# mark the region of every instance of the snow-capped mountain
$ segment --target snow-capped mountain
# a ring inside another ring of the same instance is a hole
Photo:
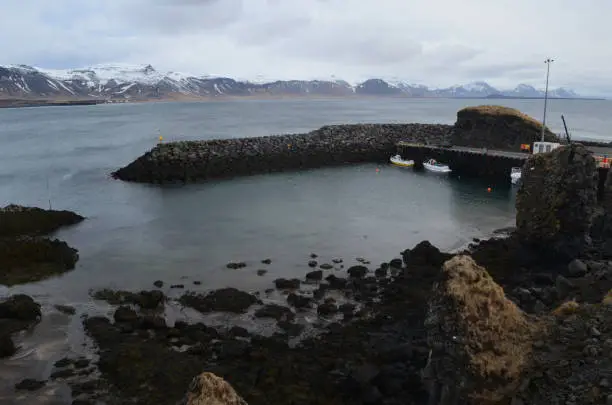
[[[142,100],[187,97],[194,98],[228,96],[349,96],[353,95],[368,96],[480,98],[485,97],[542,97],[544,92],[528,85],[522,84],[511,90],[499,90],[482,81],[440,89],[433,89],[423,85],[410,84],[395,78],[387,80],[375,78],[353,85],[332,75],[329,79],[315,80],[299,80],[277,81],[257,79],[253,80],[236,80],[231,78],[173,72],[160,72],[150,65],[108,64],[79,69],[58,70],[38,68],[24,65],[0,66],[0,98],[29,99],[41,98],[50,99]],[[549,91],[550,97],[579,97],[572,90],[561,88]]]

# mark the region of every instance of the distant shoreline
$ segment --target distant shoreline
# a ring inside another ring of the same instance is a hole
[[[106,102],[102,100],[49,100],[45,99],[37,100],[15,99],[0,99],[0,108],[13,108],[32,107],[55,106],[67,106],[90,105],[103,104]]]
[[[505,99],[520,100],[545,99],[542,97],[524,97],[502,96],[474,97],[427,97],[394,95],[391,94],[387,95],[345,95],[341,96],[325,95],[259,95],[237,96],[187,97],[170,97],[157,99],[153,98],[145,99],[105,100],[93,99],[60,100],[38,99],[0,99],[0,108],[13,108],[32,107],[55,106],[76,106],[106,104],[145,103],[160,102],[204,102],[221,101],[244,100],[259,100],[308,99],[312,100],[323,99],[329,100],[358,99],[408,99],[431,100],[442,99],[449,100],[492,100]],[[607,99],[603,98],[581,97],[573,98],[551,97],[550,100],[606,101]]]

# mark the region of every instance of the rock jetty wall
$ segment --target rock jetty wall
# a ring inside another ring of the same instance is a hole
[[[111,174],[115,178],[127,181],[153,183],[188,182],[216,178],[290,170],[307,169],[351,163],[376,162],[386,162],[391,154],[396,151],[396,144],[400,141],[440,144],[448,142],[453,127],[448,125],[418,124],[358,124],[348,125],[325,126],[309,133],[233,139],[161,143],[130,164]]]

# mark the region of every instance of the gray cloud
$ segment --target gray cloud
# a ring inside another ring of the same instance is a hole
[[[612,3],[607,0],[584,0],[579,7],[571,0],[495,0],[465,0],[459,4],[453,0],[387,0],[381,1],[347,0],[115,0],[84,2],[80,0],[55,0],[51,2],[36,0],[7,0],[3,5],[3,23],[0,30],[3,63],[23,63],[52,67],[74,67],[105,62],[151,63],[159,69],[191,72],[197,74],[218,74],[249,78],[261,75],[279,79],[339,76],[353,82],[375,76],[419,81],[436,87],[476,80],[486,80],[497,87],[523,82],[541,86],[544,75],[543,59],[548,56],[555,57],[551,78],[553,85],[570,85],[578,91],[612,87],[612,79],[607,68],[612,62],[612,49],[608,44],[612,29],[607,20],[612,13]],[[563,23],[550,23],[542,27],[542,14],[551,22],[571,21],[571,30]]]

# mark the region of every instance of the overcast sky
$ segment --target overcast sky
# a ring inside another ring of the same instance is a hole
[[[439,87],[479,80],[504,89],[523,82],[543,89],[545,78],[545,57],[555,58],[551,68],[551,87],[569,86],[582,94],[612,94],[612,0],[248,0],[2,0],[0,32],[1,64],[26,64],[49,68],[69,68],[116,62],[153,65],[157,69],[249,79],[260,76],[277,79],[342,78],[352,82],[374,77],[397,79]]]

